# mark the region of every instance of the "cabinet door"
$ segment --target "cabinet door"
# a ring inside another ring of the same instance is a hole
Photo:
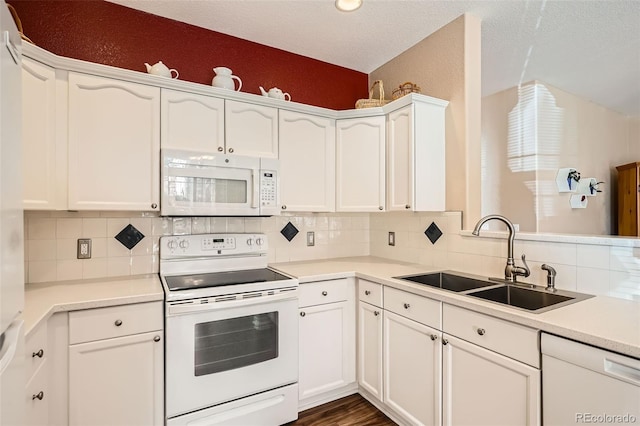
[[[540,371],[520,362],[448,335],[443,334],[443,425],[506,425],[510,426],[523,425],[539,425],[541,420],[540,409]]]
[[[281,198],[283,210],[294,211],[328,212],[335,211],[335,120],[306,114],[279,110],[279,150],[281,181]]]
[[[413,425],[439,425],[441,421],[441,345],[438,331],[388,311],[384,311],[384,399],[387,405],[399,413]]]
[[[224,99],[167,89],[162,89],[160,111],[161,134],[160,148],[171,148],[184,149],[214,153],[224,151]]]
[[[69,73],[69,208],[75,210],[159,210],[159,147],[160,89],[153,87],[93,76]]]
[[[164,421],[163,399],[164,395],[163,371],[164,367],[162,342],[159,338],[162,332],[158,331],[69,346],[69,425],[162,425]]]
[[[387,118],[387,157],[386,161],[387,167],[387,210],[409,210],[413,208],[414,180],[414,161],[413,142],[414,138],[413,125],[413,107],[410,105],[399,110],[391,112]]]
[[[383,386],[383,362],[382,364],[383,333],[382,310],[366,303],[359,302],[358,345],[358,377],[359,385],[373,395],[380,401],[383,401],[382,384]]]
[[[385,116],[338,120],[336,124],[337,133],[336,142],[336,197],[336,211],[350,211],[359,212],[384,210],[385,198]]]
[[[241,102],[225,100],[225,109],[226,152],[230,154],[271,158],[278,158],[278,110],[275,108],[255,105]]]
[[[66,82],[57,82],[55,69],[24,57],[22,63],[22,124],[24,192],[24,208],[31,210],[46,210],[67,209],[67,198],[66,177],[67,159],[65,126],[66,118],[58,120],[57,113],[66,114],[66,95],[63,91],[57,92],[57,85],[66,86]]]
[[[355,328],[352,301],[346,301],[315,306],[300,309],[299,326],[299,399],[309,398],[347,385],[355,381]]]

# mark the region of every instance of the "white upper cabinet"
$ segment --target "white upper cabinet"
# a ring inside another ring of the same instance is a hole
[[[75,210],[121,210],[146,211],[159,209],[160,94],[160,88],[89,75],[69,73],[69,208]]]
[[[235,101],[225,100],[225,126],[226,146],[223,147],[225,152],[230,154],[272,158],[278,158],[278,109],[274,108]],[[218,150],[223,145],[219,145]]]
[[[445,211],[445,119],[444,115],[447,102],[438,99],[428,98],[428,100],[416,100],[411,104],[388,114],[387,122],[387,210]]]
[[[169,148],[199,151],[212,153],[224,150],[224,99],[197,94],[173,90],[163,88],[161,94],[161,148]]]
[[[359,212],[385,210],[385,116],[370,117],[337,120],[336,127],[336,211]]]
[[[58,210],[67,208],[67,197],[66,178],[67,174],[66,121],[66,80],[56,80],[56,69],[23,57],[22,66],[22,138],[23,142],[24,208],[28,210]]]
[[[291,111],[279,110],[279,142],[280,176],[282,209],[288,211],[323,212],[335,211],[335,120]]]

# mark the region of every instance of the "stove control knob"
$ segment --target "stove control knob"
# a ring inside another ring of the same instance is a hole
[[[250,248],[253,244],[253,238],[249,238],[247,241],[247,244]]]
[[[179,244],[180,248],[185,249],[187,249],[189,246],[189,242],[186,240],[181,240]]]
[[[261,238],[257,238],[256,240],[256,244],[259,245],[259,246],[263,244],[263,239]]]
[[[173,249],[177,248],[178,244],[175,240],[169,240],[167,245],[169,249],[173,250]]]

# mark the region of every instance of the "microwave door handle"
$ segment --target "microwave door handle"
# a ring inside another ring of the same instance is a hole
[[[251,207],[254,208],[258,208],[259,206],[259,173],[254,170],[252,170],[252,179],[253,183],[252,194],[252,202]]]

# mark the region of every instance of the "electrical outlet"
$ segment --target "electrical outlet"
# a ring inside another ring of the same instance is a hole
[[[314,246],[315,244],[315,234],[313,231],[309,231],[308,233],[307,231],[307,246]]]
[[[395,246],[395,232],[389,232],[388,235],[388,245],[391,246]]]
[[[77,259],[90,259],[91,257],[91,239],[78,239],[77,242]]]

